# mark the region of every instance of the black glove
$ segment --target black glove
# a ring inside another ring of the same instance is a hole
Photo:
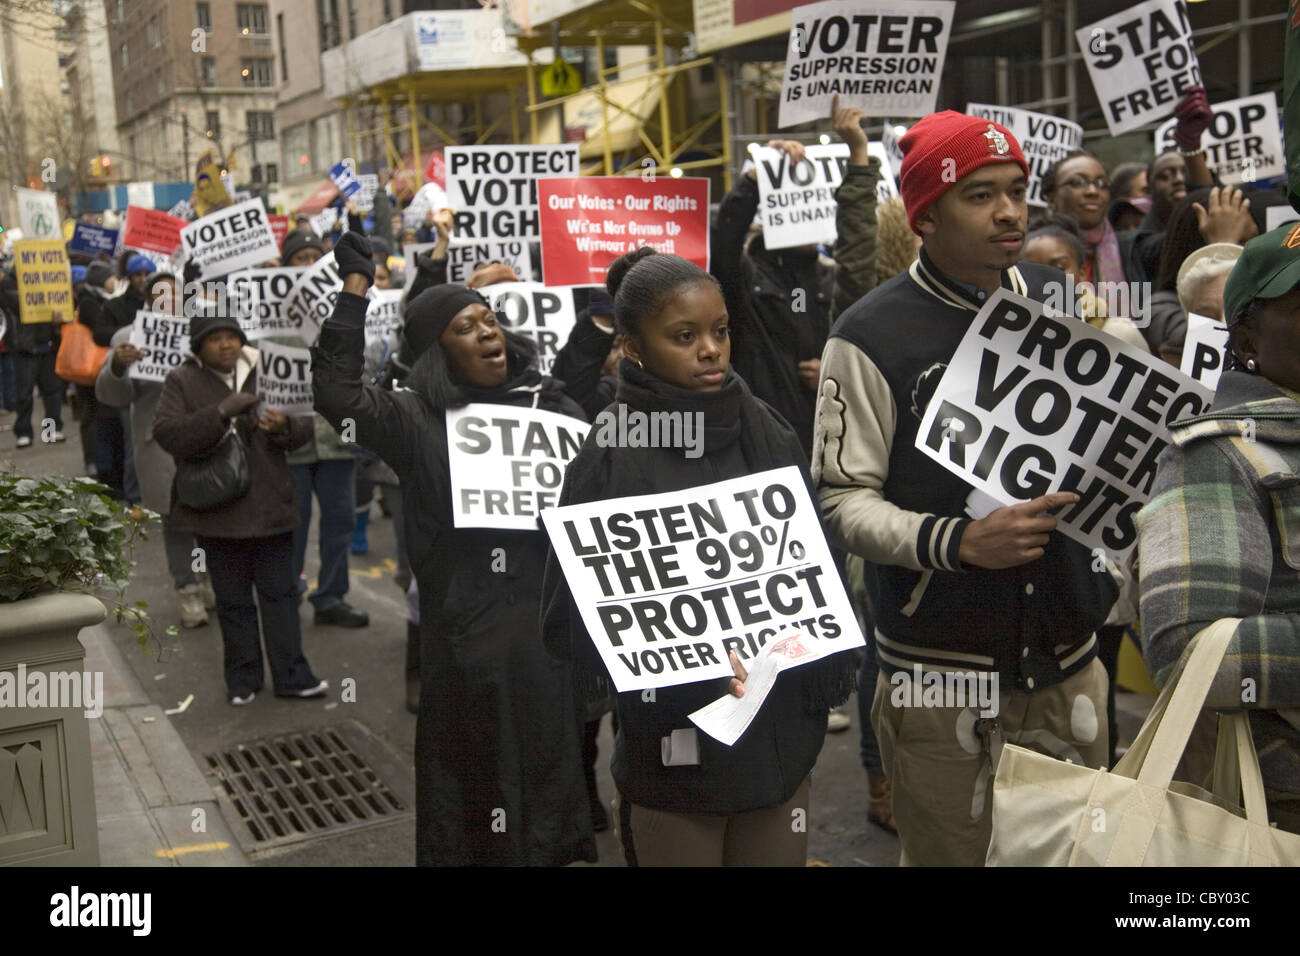
[[[369,283],[373,284],[375,273],[375,267],[371,245],[366,237],[356,232],[349,231],[343,234],[335,245],[333,250],[339,275],[345,278],[350,274],[364,275]]]

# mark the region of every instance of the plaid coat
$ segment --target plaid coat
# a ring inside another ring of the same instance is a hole
[[[1300,709],[1300,691],[1300,404],[1266,379],[1240,372],[1224,373],[1211,410],[1173,426],[1173,443],[1160,457],[1152,497],[1139,516],[1139,567],[1144,658],[1157,684],[1165,684],[1190,639],[1216,619],[1242,617],[1208,697],[1206,706],[1218,710],[1248,710],[1266,788],[1300,794]]]

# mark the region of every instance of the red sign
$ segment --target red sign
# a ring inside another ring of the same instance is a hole
[[[538,179],[543,273],[547,286],[603,285],[608,265],[621,255],[645,245],[689,259],[703,269],[708,269],[709,180],[702,178],[658,177],[653,182],[634,177],[583,177]]]
[[[124,248],[155,252],[170,256],[182,243],[180,233],[181,228],[188,225],[187,221],[170,215],[166,212],[135,206],[128,206],[125,226],[122,232],[121,243]]]
[[[289,230],[289,217],[286,215],[278,215],[268,214],[268,219],[276,244],[278,248],[283,248],[283,242]]]
[[[424,177],[426,182],[434,182],[445,190],[446,186],[446,169],[444,156],[441,149],[432,153],[425,169]]]

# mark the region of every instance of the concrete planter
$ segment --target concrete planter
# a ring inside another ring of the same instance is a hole
[[[49,593],[22,601],[0,604],[0,865],[99,865],[99,851],[88,721],[80,690],[86,654],[77,636],[82,628],[102,622],[107,612],[99,600],[83,594]],[[72,702],[76,706],[50,706]]]

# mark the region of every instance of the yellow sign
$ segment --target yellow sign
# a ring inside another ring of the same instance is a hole
[[[540,83],[542,95],[549,97],[571,95],[579,92],[582,87],[580,74],[563,59],[557,56],[549,68],[542,74]]]
[[[14,250],[21,322],[25,324],[50,322],[56,320],[73,320],[74,306],[65,243],[62,239],[39,240],[22,240],[14,243]]]
[[[76,221],[71,219],[65,219],[62,224],[62,229],[65,242],[71,241],[73,237],[75,230]]]
[[[201,218],[216,210],[231,206],[233,202],[220,177],[220,167],[217,163],[213,151],[209,150],[199,158],[196,170],[195,186],[191,200],[191,205],[195,212],[196,218]]]

